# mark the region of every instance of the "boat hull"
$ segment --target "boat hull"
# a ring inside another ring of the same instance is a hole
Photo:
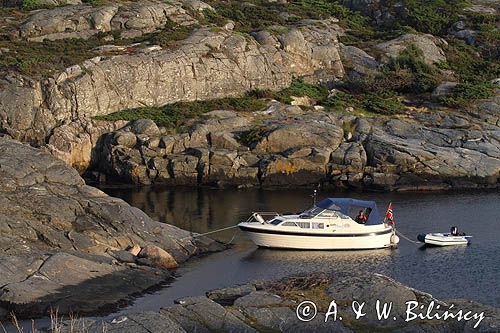
[[[392,229],[388,229],[376,232],[352,234],[336,234],[332,233],[328,234],[296,233],[275,232],[242,226],[239,228],[246,232],[249,237],[257,246],[269,248],[294,249],[301,250],[353,250],[376,249],[387,248],[393,246],[391,243]]]
[[[424,240],[425,244],[435,246],[448,246],[465,245],[469,245],[471,242],[470,237],[460,236],[446,236],[438,234],[437,235],[431,234],[426,234]]]

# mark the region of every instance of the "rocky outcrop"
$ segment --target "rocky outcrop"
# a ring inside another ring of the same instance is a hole
[[[355,80],[371,74],[375,74],[380,65],[378,61],[364,51],[356,47],[352,46],[347,46],[341,45],[340,49],[340,53],[343,64],[346,69],[347,79],[350,80]]]
[[[497,133],[499,114],[497,96],[469,110],[456,111],[426,110],[408,111],[404,117],[390,119],[343,116],[316,110],[306,111],[272,101],[266,110],[240,115],[233,112],[219,112],[210,114],[208,119],[197,125],[188,133],[168,135],[151,121],[144,120],[133,123],[104,137],[99,162],[99,171],[108,176],[139,184],[246,186],[315,186],[319,184],[344,188],[349,187],[394,190],[484,187],[498,187],[500,176],[500,147]],[[147,133],[137,129],[148,128]]]
[[[31,41],[54,40],[68,38],[81,38],[86,39],[100,32],[110,32],[114,31],[120,33],[122,38],[134,37],[157,30],[163,27],[170,21],[182,25],[191,25],[199,23],[183,9],[180,2],[146,1],[114,4],[97,7],[86,5],[65,6],[38,12],[30,16],[18,29],[19,37]]]
[[[74,168],[81,173],[90,168],[94,167],[94,161],[98,158],[94,153],[101,148],[101,137],[105,134],[118,129],[126,125],[126,121],[107,122],[103,121],[97,121],[85,119],[80,119],[61,126],[54,129],[47,143],[43,148],[54,156],[62,160]]]
[[[478,329],[482,332],[496,332],[500,321],[500,309],[462,300],[444,301],[435,299],[432,295],[406,286],[384,275],[367,273],[336,275],[316,275],[289,277],[282,280],[257,283],[211,291],[205,296],[188,297],[177,300],[175,305],[164,308],[158,313],[150,312],[133,314],[104,321],[97,319],[90,320],[85,319],[78,325],[89,327],[91,331],[124,332],[143,332],[160,330],[172,332],[259,332],[268,331],[291,332],[356,332],[362,329],[368,331],[407,332],[471,332],[475,330],[474,326],[479,322]],[[477,317],[468,316],[469,320],[415,319],[407,321],[406,304],[410,301],[417,302],[421,310],[413,310],[424,315],[429,307],[432,314],[442,314],[447,310],[454,313],[460,309],[464,312],[477,313]],[[389,319],[377,320],[376,300],[392,305]],[[315,302],[317,311],[296,311],[299,304],[305,300]],[[365,304],[362,311],[367,315],[357,319],[350,305],[355,301]],[[327,315],[327,311],[332,300],[336,301],[338,314],[335,321],[333,314]],[[230,295],[230,300],[226,298],[214,298],[213,295]],[[310,321],[298,320],[297,312],[303,316]],[[310,318],[305,315],[314,313],[315,317]],[[485,318],[478,319],[482,312]]]
[[[338,52],[337,39],[338,26],[331,21],[313,21],[306,25],[300,25],[277,37],[278,45],[260,44],[252,37],[247,37],[222,29],[200,28],[175,48],[162,49],[146,53],[140,51],[109,57],[96,57],[41,82],[13,75],[5,77],[0,92],[0,128],[16,139],[37,144],[43,144],[53,128],[62,122],[88,118],[130,108],[149,106],[159,106],[178,101],[201,100],[240,95],[252,89],[280,89],[289,85],[293,77],[305,77],[315,81],[322,79],[329,80],[343,75],[343,69]]]
[[[395,39],[376,45],[375,47],[378,51],[383,53],[382,59],[386,61],[390,59],[393,59],[398,57],[400,53],[410,45],[413,45],[419,48],[423,53],[424,61],[429,64],[447,61],[445,55],[442,49],[437,45],[442,44],[446,45],[446,41],[428,34],[419,35],[413,34],[405,34]]]
[[[31,316],[46,313],[51,307],[58,307],[61,312],[78,311],[89,312],[124,299],[129,295],[140,292],[171,276],[164,268],[171,268],[197,254],[223,249],[216,243],[206,240],[194,241],[187,232],[176,227],[151,220],[146,214],[121,200],[110,197],[97,189],[86,185],[75,170],[49,154],[9,139],[0,137],[0,269],[0,306]],[[133,247],[144,247],[140,253],[126,255],[126,249]]]

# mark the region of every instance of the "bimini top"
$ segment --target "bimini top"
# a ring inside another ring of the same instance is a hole
[[[383,224],[383,222],[379,214],[376,203],[373,201],[367,201],[348,198],[328,198],[315,205],[321,208],[330,210],[339,211],[343,214],[352,216],[354,213],[356,216],[359,210],[365,208],[370,208],[367,222],[364,224],[369,225]],[[356,208],[356,211],[351,211]],[[366,214],[368,212],[365,210]]]

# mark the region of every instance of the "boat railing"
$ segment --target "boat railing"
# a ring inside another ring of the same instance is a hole
[[[280,214],[276,212],[254,212],[247,220],[246,222],[258,222],[263,223],[261,222],[263,221],[259,219],[265,219],[263,220],[265,221],[269,220],[278,216],[280,216]]]

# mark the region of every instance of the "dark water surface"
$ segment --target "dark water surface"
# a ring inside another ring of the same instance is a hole
[[[447,231],[453,225],[473,236],[473,244],[467,247],[423,248],[401,239],[399,247],[393,250],[327,252],[323,251],[292,251],[257,249],[241,232],[234,229],[213,235],[217,239],[228,241],[235,235],[235,246],[230,250],[190,261],[177,271],[178,278],[163,289],[136,299],[129,307],[122,309],[120,313],[159,309],[172,303],[174,299],[184,296],[201,295],[208,290],[242,283],[254,280],[278,278],[297,273],[340,271],[368,271],[386,274],[409,286],[428,292],[440,299],[465,298],[500,307],[500,191],[490,192],[443,193],[347,193],[320,192],[317,198],[346,196],[377,201],[380,212],[385,212],[388,202],[392,201],[398,230],[413,239],[420,233]],[[172,224],[187,230],[201,233],[233,225],[246,218],[254,211],[297,212],[309,207],[311,203],[310,190],[236,190],[136,188],[119,188],[107,187],[102,190],[113,196],[119,197],[149,214],[154,219]]]

